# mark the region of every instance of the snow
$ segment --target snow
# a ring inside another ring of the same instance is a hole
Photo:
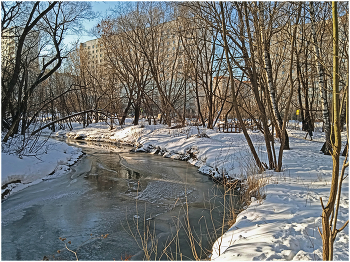
[[[261,200],[251,199],[251,203],[237,216],[236,221],[230,229],[214,243],[211,260],[322,260],[322,242],[318,230],[318,226],[322,231],[320,196],[326,204],[330,185],[332,169],[332,158],[319,153],[324,137],[318,125],[312,141],[304,139],[306,132],[300,131],[300,125],[294,122],[289,124],[290,144],[291,150],[284,151],[283,160],[283,173],[268,171],[261,175],[269,183],[263,188],[267,198]],[[216,177],[221,177],[225,175],[232,178],[242,178],[249,169],[253,160],[244,137],[242,133],[220,133],[215,130],[208,130],[204,128],[193,126],[171,129],[163,125],[150,125],[126,126],[122,128],[118,126],[111,130],[108,125],[101,123],[94,123],[85,128],[75,122],[73,130],[61,130],[51,135],[60,137],[127,144],[135,146],[135,151],[161,155],[175,159],[185,160],[199,168],[200,172]],[[48,140],[57,146],[54,153],[48,153],[47,157],[41,156],[43,162],[30,158],[15,159],[15,156],[2,154],[3,171],[2,182],[19,179],[25,181],[34,181],[43,175],[34,174],[41,164],[43,170],[36,173],[47,174],[54,170],[58,166],[73,160],[72,153],[61,153],[65,144]],[[349,229],[347,226],[342,232],[338,233],[334,248],[334,260],[349,260]],[[348,219],[349,209],[349,177],[343,183],[337,228],[341,227]],[[264,138],[259,132],[249,132],[261,161],[267,162]],[[66,146],[66,152],[73,152],[71,148]],[[48,129],[43,132],[51,133]],[[344,140],[346,134],[342,134]],[[342,156],[341,162],[345,161]]]
[[[243,134],[228,134],[220,133],[200,127],[189,127],[174,129],[170,129],[166,126],[162,125],[128,126],[122,129],[118,129],[110,130],[108,125],[102,123],[90,124],[88,128],[83,128],[77,124],[72,131],[62,130],[53,134],[58,137],[77,138],[89,141],[110,142],[132,145],[136,146],[138,152],[148,152],[155,153],[159,149],[157,154],[176,159],[187,159],[191,153],[195,155],[195,158],[191,158],[188,162],[200,168],[200,172],[219,177],[223,173],[231,177],[238,177],[245,172],[245,165],[250,162],[251,157],[249,149],[246,144]],[[266,161],[264,153],[262,149],[264,142],[263,137],[257,133],[253,133],[252,138],[254,142],[258,147],[258,154]]]
[[[81,149],[69,146],[65,143],[51,139],[50,138],[36,154],[19,156],[4,146],[5,150],[2,151],[1,156],[1,176],[2,194],[8,189],[11,193],[11,194],[29,186],[40,182],[46,179],[52,179],[63,174],[69,170],[69,166],[74,164],[82,154]],[[38,143],[42,142],[45,138],[40,138]],[[20,183],[13,183],[18,181],[19,179]]]

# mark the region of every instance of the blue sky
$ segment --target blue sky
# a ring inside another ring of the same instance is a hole
[[[69,45],[74,42],[78,40],[80,42],[85,42],[96,38],[97,37],[92,34],[88,32],[101,21],[101,19],[113,13],[108,9],[114,8],[117,5],[123,4],[123,2],[109,1],[90,1],[92,6],[92,11],[96,12],[97,16],[97,18],[90,20],[85,20],[83,24],[85,28],[85,31],[82,31],[79,35],[73,34],[71,34],[67,35],[64,41],[65,44]]]

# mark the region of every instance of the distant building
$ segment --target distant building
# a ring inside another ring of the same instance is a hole
[[[182,25],[176,20],[160,24],[157,28],[156,34],[157,40],[157,58],[160,64],[158,65],[160,69],[158,75],[158,80],[164,88],[171,87],[175,92],[177,88],[183,87],[184,83],[184,73],[186,62],[184,58],[183,37]],[[130,31],[111,35],[106,38],[100,38],[88,41],[80,44],[80,60],[81,66],[91,74],[99,77],[101,82],[110,80],[111,75],[115,73],[113,70],[113,63],[119,59],[114,57],[113,48],[120,45],[119,41],[123,41],[123,34],[129,34],[134,31]],[[150,73],[148,73],[149,80],[146,85],[145,90],[152,95],[152,100],[158,104],[160,100],[160,95],[157,90],[156,85]],[[186,105],[186,111],[189,115],[194,112],[195,104],[189,89],[191,88],[187,88]],[[132,50],[132,46],[131,46],[122,51],[131,56],[137,56],[137,50]],[[120,88],[122,97],[127,97],[125,90]],[[121,83],[115,83],[114,87],[120,87]],[[180,104],[184,101],[178,100],[176,102]],[[185,84],[189,85],[192,84],[188,82]],[[126,104],[128,99],[124,99]],[[153,109],[157,111],[158,107]],[[174,75],[174,69],[176,72]]]
[[[80,44],[80,58],[82,65],[86,66],[92,70],[95,71],[99,68],[99,66],[103,65],[106,53],[102,43],[101,39],[94,39]]]
[[[23,31],[23,28],[13,27],[8,29],[4,30],[1,35],[1,61],[2,69],[8,69],[15,65],[15,61],[18,43],[20,37]],[[22,63],[26,64],[29,69],[35,70],[39,70],[39,47],[40,35],[38,31],[31,31],[25,39],[24,44],[22,51]]]

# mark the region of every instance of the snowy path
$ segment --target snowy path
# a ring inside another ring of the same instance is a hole
[[[321,216],[322,211],[319,198],[322,197],[325,203],[329,190],[332,161],[331,156],[325,156],[319,153],[319,143],[314,143],[304,140],[291,138],[292,150],[285,152],[284,160],[285,172],[280,174],[274,173],[270,178],[270,183],[266,188],[267,198],[261,202],[254,201],[246,210],[239,214],[235,224],[222,238],[218,239],[214,247],[212,259],[225,260],[322,260],[322,241],[317,229],[321,226]],[[348,227],[343,232],[339,233],[336,240],[334,260],[349,260],[349,240]],[[344,180],[338,224],[338,229],[348,218],[349,204],[348,183],[349,179]]]

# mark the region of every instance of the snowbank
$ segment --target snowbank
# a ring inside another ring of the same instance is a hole
[[[93,124],[88,127],[83,129],[81,125],[75,125],[73,131],[65,130],[61,130],[52,135],[74,139],[82,139],[90,141],[110,142],[126,144],[136,146],[138,151],[154,153],[171,158],[185,160],[198,167],[200,172],[211,175],[215,177],[222,177],[222,173],[232,178],[236,178],[245,173],[246,166],[251,163],[251,159],[250,151],[245,141],[243,133],[234,134],[220,133],[205,128],[192,126],[180,128],[171,129],[163,125],[128,126],[124,128],[119,128],[110,130],[108,125],[101,123]],[[263,148],[264,142],[263,137],[257,133],[251,133],[252,139],[256,145],[258,153],[264,162],[268,162]]]
[[[266,186],[266,199],[262,201],[253,201],[247,209],[239,214],[235,224],[220,238],[214,243],[212,260],[322,260],[322,241],[318,231],[318,226],[322,231],[320,196],[325,203],[329,194],[332,169],[332,158],[319,153],[321,143],[291,138],[291,151],[284,151],[284,163],[285,171],[281,173],[274,173],[270,180],[270,184]],[[338,234],[335,244],[334,260],[349,260],[349,227]],[[349,179],[346,178],[342,187],[341,205],[337,227],[339,228],[347,221],[349,214]],[[341,161],[345,160],[341,156]]]
[[[69,170],[69,166],[75,163],[82,154],[81,149],[70,146],[63,142],[61,142],[51,139],[49,139],[39,151],[32,155],[27,155],[19,156],[10,152],[2,152],[1,157],[1,176],[2,194],[5,193],[6,195],[11,191],[16,192],[32,184],[38,183],[44,179],[49,179],[61,175]],[[40,137],[39,144],[44,139]]]

